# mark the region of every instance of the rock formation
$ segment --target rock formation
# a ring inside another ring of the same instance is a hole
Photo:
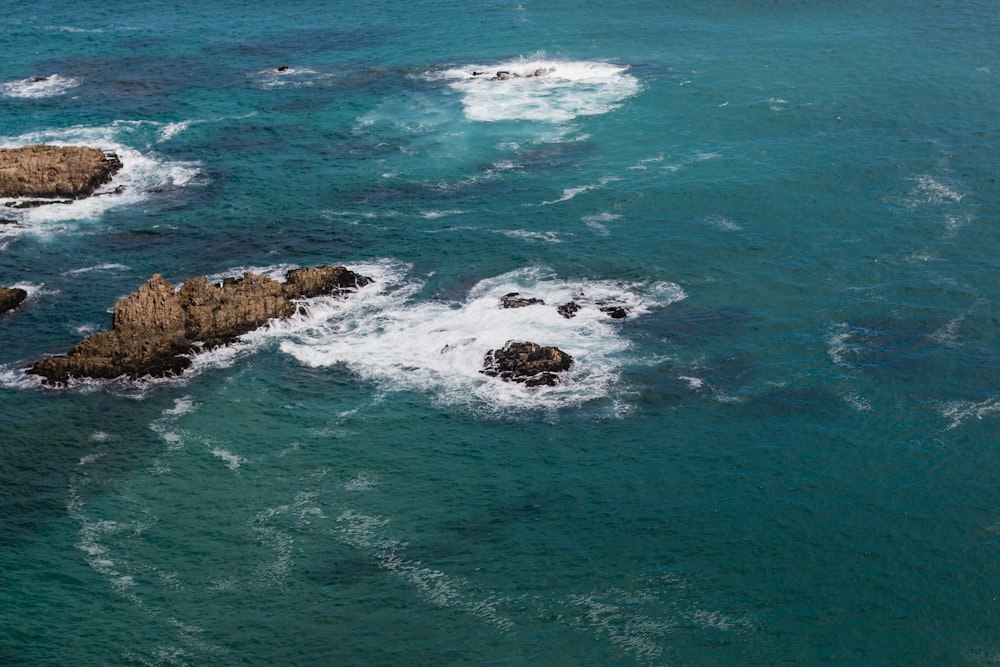
[[[55,199],[62,198],[77,199],[89,196],[100,186],[110,181],[114,174],[121,169],[122,163],[116,154],[96,148],[83,146],[30,145],[18,148],[0,148],[0,197],[37,198]]]
[[[622,319],[626,318],[628,314],[628,310],[621,306],[606,306],[599,309],[604,313],[615,319]]]
[[[489,350],[485,355],[482,373],[508,381],[520,382],[528,386],[553,386],[561,383],[557,373],[569,370],[574,362],[571,356],[555,347],[548,346],[543,347],[531,342],[508,341],[502,349]]]
[[[367,284],[372,281],[343,267],[316,267],[289,271],[284,284],[259,274],[245,273],[242,278],[228,278],[218,285],[210,284],[204,276],[186,281],[178,291],[158,273],[136,292],[121,299],[115,304],[112,330],[99,332],[81,341],[65,355],[41,360],[28,369],[28,373],[40,375],[50,384],[64,384],[72,378],[162,377],[179,373],[191,365],[191,353],[230,343],[241,335],[260,327],[270,319],[288,317],[296,311],[294,300],[328,294],[339,294]]]
[[[571,301],[557,307],[557,312],[565,318],[570,319],[574,317],[581,307],[575,301]]]
[[[501,297],[501,304],[503,308],[519,308],[537,304],[544,305],[544,301],[537,298],[529,298],[521,297],[520,293],[516,292],[511,292]]]
[[[27,298],[27,292],[20,288],[8,288],[0,287],[0,315],[16,308]]]
[[[500,297],[501,306],[506,309],[527,307],[533,305],[545,305],[544,300],[532,297],[524,297],[518,292],[512,292]],[[603,305],[607,302],[597,302],[598,309],[613,319],[625,319],[628,315],[629,309],[621,305]],[[572,300],[556,307],[556,311],[563,317],[567,319],[573,319],[583,307],[577,302]]]

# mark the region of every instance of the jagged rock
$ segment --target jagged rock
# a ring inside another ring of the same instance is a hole
[[[295,269],[288,272],[284,286],[285,295],[289,298],[309,298],[325,294],[335,293],[339,290],[358,288],[371,283],[371,279],[357,274],[343,267],[310,267],[312,268]]]
[[[600,308],[600,310],[614,319],[622,319],[626,318],[628,314],[628,310],[621,306],[609,306]]]
[[[326,294],[339,294],[372,281],[343,267],[317,267],[289,271],[284,284],[259,274],[245,273],[239,278],[226,278],[221,284],[213,285],[204,277],[187,280],[178,291],[158,273],[137,291],[119,300],[114,307],[112,331],[99,332],[85,339],[71,349],[67,355],[40,360],[26,372],[43,376],[49,384],[64,384],[74,377],[109,379],[125,376],[134,379],[150,376],[161,377],[180,373],[190,365],[192,352],[226,344],[276,318],[288,317],[295,312],[294,300]]]
[[[537,304],[544,304],[543,300],[536,298],[522,298],[518,292],[512,292],[501,297],[501,303],[504,308],[519,308]]]
[[[548,346],[543,347],[531,342],[508,341],[502,349],[489,350],[485,355],[482,373],[508,381],[520,382],[528,386],[553,386],[561,383],[557,373],[569,370],[574,362],[571,356],[555,347]]]
[[[117,155],[94,147],[74,146],[30,145],[18,148],[0,148],[0,197],[77,199],[89,196],[98,188],[111,180],[114,174],[123,166]]]
[[[26,299],[27,293],[24,289],[18,288],[8,288],[0,287],[0,315],[16,308]]]
[[[557,312],[565,318],[571,320],[581,308],[575,301],[571,301],[557,307]]]

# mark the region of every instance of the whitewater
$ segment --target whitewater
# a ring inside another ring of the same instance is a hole
[[[792,2],[643,3],[379,2],[320,9],[310,2],[182,5],[110,1],[86,11],[46,1],[7,7],[0,77],[0,149],[36,144],[93,145],[117,153],[124,168],[92,198],[25,208],[17,197],[0,201],[0,286],[26,289],[26,302],[0,319],[0,665],[464,665],[993,664],[1000,658],[996,609],[998,374],[997,124],[1000,17],[988,2],[845,3],[821,7]],[[215,283],[248,271],[280,279],[292,268],[341,264],[373,280],[347,296],[301,299],[296,313],[194,357],[183,375],[138,381],[81,379],[53,388],[23,370],[110,326],[114,304],[158,273],[176,286],[202,275]],[[511,340],[558,346],[575,360],[555,386],[528,387],[482,373],[485,358]],[[513,292],[532,304],[504,309]]]

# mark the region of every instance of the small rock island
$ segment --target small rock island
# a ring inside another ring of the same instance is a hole
[[[297,308],[295,300],[325,295],[344,295],[373,281],[342,266],[325,266],[290,270],[284,283],[259,274],[245,273],[239,278],[227,278],[220,284],[210,284],[205,277],[186,280],[178,291],[159,274],[155,274],[137,291],[119,300],[114,306],[112,330],[95,333],[74,346],[66,355],[42,359],[27,369],[27,373],[41,376],[49,385],[65,385],[73,378],[115,379],[121,377],[132,379],[177,375],[190,366],[192,354],[234,342],[240,336],[262,326],[272,319],[290,317]]]
[[[0,287],[0,316],[9,311],[17,308],[27,297],[27,293],[24,289],[18,288],[12,288]]]
[[[17,148],[0,148],[0,197],[9,198],[44,199],[81,199],[92,195],[101,186],[111,181],[112,177],[122,168],[122,162],[115,153],[94,147],[77,146],[30,145]]]

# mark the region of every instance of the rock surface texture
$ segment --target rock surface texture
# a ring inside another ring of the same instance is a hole
[[[528,386],[552,386],[560,384],[558,373],[569,370],[574,362],[571,356],[555,347],[547,346],[543,347],[531,342],[508,341],[503,348],[488,351],[485,356],[482,373],[508,381],[520,382]]]
[[[0,287],[0,315],[16,308],[27,298],[27,292],[20,288],[8,288]]]
[[[98,148],[79,146],[32,145],[18,148],[0,148],[0,197],[37,198],[62,198],[77,199],[89,196],[100,186],[109,182],[123,165],[117,155]]]
[[[260,327],[271,319],[288,317],[296,311],[294,300],[329,294],[342,294],[372,281],[343,267],[316,267],[289,271],[284,284],[259,274],[245,273],[242,278],[228,278],[221,284],[210,284],[204,276],[186,281],[178,291],[158,273],[137,291],[115,303],[112,330],[99,332],[83,340],[64,355],[41,360],[28,369],[28,373],[40,375],[50,384],[65,384],[72,378],[162,377],[180,373],[190,365],[192,353],[233,342],[241,335]]]

